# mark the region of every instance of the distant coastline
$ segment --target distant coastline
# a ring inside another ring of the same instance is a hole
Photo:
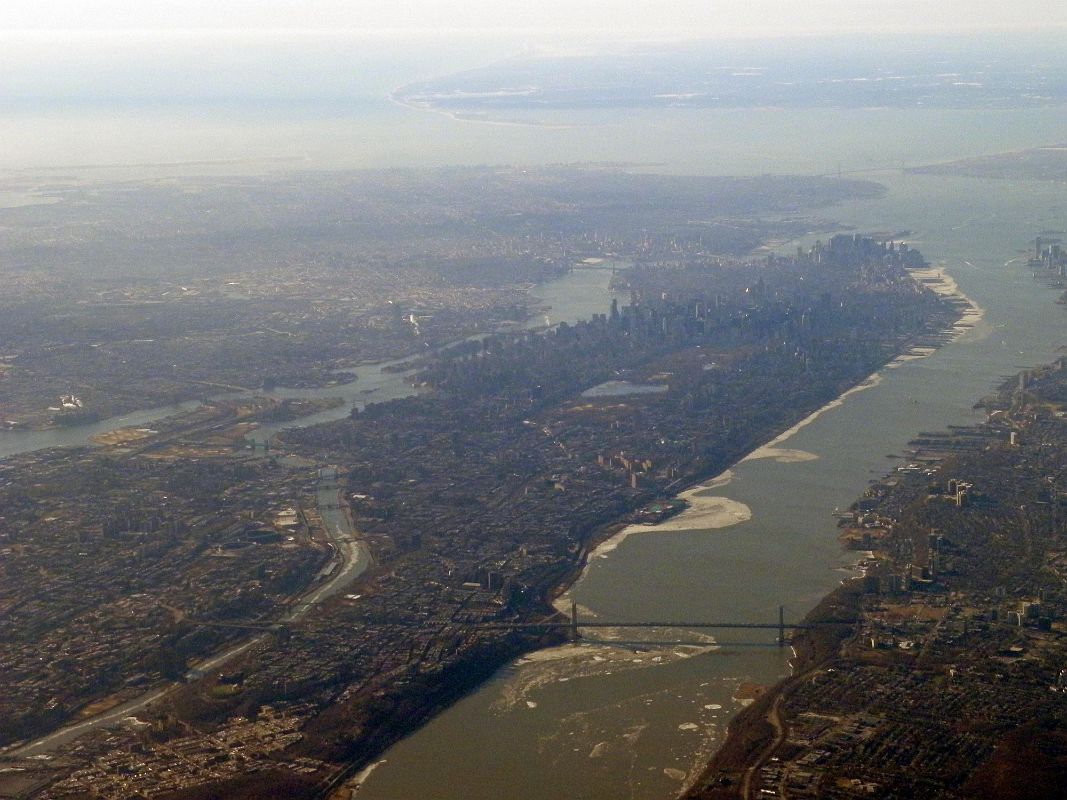
[[[1067,182],[1067,142],[1053,145],[1017,150],[970,158],[953,160],[909,168],[904,171],[913,174],[949,176],[1001,180],[1034,180],[1057,183]]]

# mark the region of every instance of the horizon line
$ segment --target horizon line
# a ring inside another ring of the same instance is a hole
[[[785,29],[749,28],[726,31],[709,29],[698,31],[683,27],[602,29],[596,28],[525,27],[447,28],[387,27],[379,28],[339,27],[186,27],[55,28],[33,27],[0,29],[0,39],[8,37],[48,37],[143,36],[184,38],[218,36],[322,36],[329,37],[362,36],[380,38],[398,37],[425,38],[549,35],[615,41],[624,36],[628,42],[655,41],[715,41],[739,39],[766,39],[809,38],[874,35],[887,36],[953,37],[977,33],[1053,34],[1067,30],[1067,21],[1057,23],[975,24],[952,27],[919,28],[893,25],[877,27],[863,26],[811,29]]]

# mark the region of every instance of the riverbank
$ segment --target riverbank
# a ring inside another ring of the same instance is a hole
[[[873,487],[853,514],[879,518],[886,531],[878,565],[833,591],[806,620],[827,626],[798,635],[795,671],[736,719],[724,744],[686,797],[690,800],[746,800],[755,796],[819,796],[844,782],[879,796],[931,796],[1021,798],[1053,797],[1067,775],[1062,732],[1067,716],[1061,669],[1065,646],[1067,595],[1060,579],[1065,538],[1057,509],[1063,503],[1055,490],[1036,492],[1047,500],[1034,503],[1034,484],[1047,478],[1043,464],[1062,464],[1067,456],[1067,425],[1062,411],[1067,395],[1067,373],[1063,360],[1022,374],[1026,379],[1007,380],[988,401],[991,416],[980,424],[922,436],[924,450],[916,457],[933,466],[928,476],[887,477]]]
[[[333,426],[305,431],[291,441],[318,453],[333,453],[350,477],[345,492],[362,499],[359,512],[382,562],[359,597],[327,606],[310,636],[294,635],[284,647],[264,649],[248,659],[240,689],[224,691],[234,707],[245,697],[298,697],[327,688],[341,697],[316,712],[303,752],[339,765],[367,758],[435,709],[433,699],[466,684],[452,671],[473,653],[486,668],[507,656],[492,622],[501,618],[501,605],[513,612],[504,619],[536,623],[546,584],[572,581],[568,568],[606,520],[637,510],[694,476],[718,473],[863,378],[866,372],[953,319],[952,308],[915,294],[905,281],[896,280],[892,297],[879,296],[883,325],[872,327],[865,282],[842,298],[839,312],[823,316],[797,341],[803,352],[814,344],[809,361],[799,362],[794,346],[768,350],[761,344],[781,323],[758,315],[755,329],[738,338],[725,324],[715,358],[735,368],[729,373],[704,368],[707,327],[693,324],[689,347],[663,347],[660,325],[645,327],[644,347],[627,361],[672,368],[702,387],[703,403],[691,403],[684,394],[591,408],[576,395],[593,377],[574,360],[597,356],[565,335],[529,341],[530,350],[566,351],[565,357],[536,357],[549,371],[530,376],[544,386],[563,369],[556,395],[528,409],[521,404],[502,418],[498,397],[476,395],[470,381],[459,381],[455,392],[381,406]],[[698,487],[691,496],[702,526],[712,519],[741,524],[745,509],[728,503],[712,487]],[[384,463],[422,478],[404,481],[388,494],[372,483]],[[210,684],[188,711],[217,717],[226,710]],[[530,461],[520,471],[492,458],[503,440]],[[858,341],[845,361],[819,342]],[[505,353],[452,368],[491,371]],[[623,337],[621,324],[592,323],[608,341]],[[693,319],[685,305],[662,309],[680,320]],[[504,550],[508,562],[497,561],[501,537],[511,535],[514,545]],[[628,318],[658,313],[656,308],[638,307]],[[447,621],[445,630],[426,625],[427,618]],[[610,374],[611,365],[597,364],[596,378]],[[440,437],[440,430],[465,431],[465,436]],[[834,267],[845,276],[853,274],[847,261]],[[465,469],[459,482],[455,467],[457,452]],[[425,556],[448,551],[450,563]],[[653,417],[663,431],[648,430],[647,417]],[[667,525],[688,527],[679,516]],[[472,503],[479,495],[499,502]],[[501,494],[501,469],[509,476]],[[911,339],[890,332],[912,330]],[[515,575],[522,585],[503,583]]]
[[[951,333],[957,338],[964,336],[985,319],[986,310],[963,292],[958,283],[942,266],[935,266],[924,269],[915,269],[909,270],[910,275],[925,287],[933,291],[940,296],[951,301],[957,302],[962,310],[959,320],[952,326]]]
[[[620,546],[629,536],[636,535],[672,532],[688,530],[721,529],[743,522],[751,518],[751,510],[744,504],[716,494],[715,490],[730,483],[731,473],[728,468],[708,481],[701,481],[676,495],[674,499],[686,502],[686,508],[662,522],[653,524],[637,523],[613,523],[618,530],[598,541],[588,555],[588,559],[604,558]]]
[[[791,642],[794,655],[792,662],[793,673],[777,684],[762,691],[730,721],[724,741],[713,755],[703,773],[687,787],[681,796],[685,800],[737,800],[750,797],[751,778],[784,741],[784,728],[780,716],[782,706],[796,687],[808,681],[837,657],[841,642],[854,634],[854,626],[861,610],[862,596],[852,581],[843,584],[822,600],[802,621],[805,625],[824,625],[828,627],[801,631]]]
[[[744,462],[760,459],[768,459],[787,464],[817,460],[817,454],[780,446],[827,413],[844,405],[850,397],[880,385],[885,370],[895,368],[909,361],[927,357],[937,351],[938,347],[912,341],[905,344],[876,371],[808,414],[784,431],[765,431],[755,439],[767,438],[766,442],[730,462],[729,467],[712,469],[707,476],[698,476],[686,481],[688,487],[671,498],[687,503],[684,510],[657,524],[636,524],[617,521],[602,526],[591,536],[577,565],[567,578],[555,586],[549,597],[555,611],[568,616],[571,612],[571,589],[587,575],[591,565],[598,559],[607,558],[631,536],[702,530],[721,530],[750,520],[753,512],[746,504],[722,495],[718,490],[730,484],[734,477],[733,467]],[[962,292],[956,282],[942,269],[908,270],[920,285],[953,302],[960,316],[940,329],[940,333],[947,336],[946,343],[967,335],[984,316],[984,310]],[[924,343],[928,337],[919,337]]]
[[[1049,589],[1046,571],[1033,565],[1058,558],[1064,544],[1053,496],[1034,503],[1031,486],[1046,470],[1034,463],[1063,463],[1067,432],[1062,410],[1067,388],[1063,359],[1003,381],[983,402],[990,417],[975,426],[953,426],[944,433],[921,433],[912,457],[928,467],[922,476],[892,473],[879,481],[851,509],[855,518],[873,519],[883,532],[863,577],[847,579],[805,617],[804,623],[821,626],[796,635],[792,671],[731,722],[726,737],[702,774],[682,796],[686,800],[740,800],[792,790],[811,796],[842,781],[903,797],[951,788],[953,796],[972,797],[1003,797],[1044,797],[1062,783],[1064,744],[1047,733],[1062,726],[1067,707],[1061,700],[1057,669],[1040,668],[1062,646],[1064,593]],[[812,719],[834,720],[823,739],[812,733]],[[1007,710],[1003,698],[1009,694],[1020,707]],[[886,742],[868,753],[862,741]],[[1036,612],[1004,611],[1027,608],[1040,597]],[[862,699],[857,699],[855,683],[863,683]],[[1043,738],[1039,755],[1033,737]],[[885,755],[869,758],[884,746]],[[817,762],[804,758],[817,751]]]
[[[518,440],[526,444],[528,453],[544,452],[552,465],[537,469],[526,468],[529,474],[559,475],[551,481],[516,481],[509,494],[519,497],[542,497],[556,508],[546,508],[545,514],[557,514],[560,503],[579,501],[577,470],[585,474],[584,480],[604,481],[619,498],[618,502],[603,505],[607,514],[567,516],[571,529],[566,541],[577,540],[577,557],[572,563],[556,565],[544,579],[537,582],[538,596],[556,603],[554,610],[567,609],[567,592],[582,576],[590,564],[608,555],[624,540],[639,533],[696,530],[712,525],[723,528],[749,521],[751,513],[744,505],[718,493],[731,477],[725,468],[737,463],[796,424],[841,397],[842,391],[851,391],[867,377],[854,368],[835,372],[837,381],[821,380],[818,393],[810,391],[799,408],[781,402],[781,392],[765,394],[762,385],[755,391],[734,390],[749,403],[762,401],[768,405],[768,411],[759,417],[739,416],[745,422],[727,439],[728,445],[705,451],[683,452],[672,460],[660,460],[638,469],[649,473],[646,479],[633,481],[621,470],[632,469],[625,465],[619,467],[616,441],[623,442],[627,453],[655,452],[643,440],[612,424],[622,407],[616,401],[597,408],[584,401],[566,400],[533,413],[525,412],[518,419],[531,435]],[[710,636],[701,642],[661,642],[629,636],[628,632],[597,629],[597,641],[587,639],[577,644],[568,644],[512,663],[507,682],[514,687],[500,701],[503,708],[522,709],[537,714],[539,706],[529,695],[547,685],[567,684],[579,677],[606,674],[620,675],[637,673],[645,666],[667,666],[685,663],[690,656],[718,648],[718,644]],[[878,348],[870,349],[864,363],[881,368],[897,353],[901,353],[952,325],[958,317],[952,307],[938,304],[927,298],[927,307],[932,322],[907,339],[890,338]],[[367,472],[372,461],[374,436],[385,436],[393,424],[411,428],[410,412],[405,418],[373,415],[367,419],[375,424],[373,431],[365,425],[362,417],[354,418],[351,430],[336,431],[335,437],[346,441],[358,431],[363,458],[369,466],[356,466],[356,470]],[[681,498],[689,501],[689,507],[660,525],[629,525],[637,510],[657,500],[664,488],[683,487],[692,482]],[[386,708],[376,715],[375,739],[387,731],[390,738],[404,734],[411,722],[410,706],[403,696],[389,697],[384,703]],[[411,485],[412,498],[401,496],[404,508],[418,508],[423,518],[450,520],[451,510],[433,511],[441,499],[430,495],[432,474]],[[660,373],[668,364],[675,370],[684,367],[697,374],[707,374],[701,363],[691,363],[703,353],[698,348],[681,353],[655,357],[655,370]],[[652,404],[664,401],[643,398],[629,402],[651,404],[640,413],[654,413],[666,432],[674,430],[668,415],[677,408],[660,408]],[[373,749],[367,748],[361,739],[358,762],[348,767],[358,772],[378,757]],[[485,579],[464,584],[472,598],[484,598],[493,593]],[[482,528],[490,524],[509,528],[499,509],[491,522],[483,522],[476,516],[466,522]],[[546,609],[531,608],[515,621],[535,625]],[[656,492],[618,494],[619,483],[638,489],[646,483],[658,487]],[[608,649],[621,644],[631,651],[627,658],[608,658]],[[305,443],[318,448],[331,443],[323,430]],[[710,721],[723,705],[708,702],[702,717]],[[694,414],[682,414],[677,426],[693,426]],[[376,782],[382,773],[391,771],[387,764],[373,772],[368,782]],[[692,721],[684,723],[683,732],[700,731],[702,726]],[[607,749],[592,747],[590,758],[600,758]],[[665,775],[677,781],[678,768],[671,765]],[[456,476],[454,471],[441,475],[445,482],[455,482]],[[404,541],[404,533],[391,534],[388,542]],[[400,571],[394,568],[389,573],[390,583],[395,582]],[[491,487],[500,487],[500,476],[493,473]],[[591,436],[599,427],[605,427],[607,436]],[[466,492],[475,491],[476,483],[470,482],[464,486]],[[580,430],[582,438],[579,450],[573,445]],[[424,456],[417,461],[421,464],[437,462]],[[468,451],[473,447],[469,438],[461,443]],[[353,491],[365,492],[361,483],[353,484]],[[457,523],[438,521],[438,526],[446,528]],[[454,492],[449,483],[443,483],[445,493]],[[397,523],[393,522],[382,531],[393,531]],[[383,517],[384,513],[376,508],[374,516]],[[358,714],[358,707],[353,700],[353,714]],[[595,469],[575,465],[596,464]],[[519,559],[529,558],[527,552],[521,552]],[[910,289],[901,288],[903,295],[910,295]],[[760,372],[753,368],[750,374],[760,376]],[[842,363],[834,361],[835,371]],[[521,676],[512,680],[515,671]],[[450,552],[460,551],[453,545]],[[598,427],[590,429],[594,420]],[[818,378],[818,372],[808,380]]]
[[[607,557],[630,536],[696,530],[716,530],[730,527],[751,519],[751,509],[743,503],[721,495],[715,491],[730,484],[734,476],[732,467],[743,462],[766,458],[782,463],[801,463],[818,459],[818,454],[780,446],[827,413],[844,405],[850,397],[878,386],[882,382],[884,370],[896,368],[909,361],[932,355],[939,348],[909,343],[877,370],[810,413],[784,431],[764,433],[768,440],[735,460],[727,468],[712,470],[709,477],[699,477],[687,482],[689,487],[674,495],[673,499],[685,501],[687,506],[683,511],[658,524],[628,524],[620,522],[610,523],[593,536],[579,574],[569,586],[561,587],[553,599],[554,606],[563,613],[569,613],[570,606],[567,591],[585,575],[591,561]],[[959,301],[961,313],[955,322],[945,326],[942,331],[955,339],[972,332],[974,323],[982,319],[984,312],[961,291],[955,282],[941,270],[913,271],[932,280],[923,284],[940,295]]]

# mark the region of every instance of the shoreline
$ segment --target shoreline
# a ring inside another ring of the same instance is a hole
[[[728,485],[734,478],[733,467],[750,460],[772,458],[784,463],[795,463],[819,459],[819,455],[806,451],[779,447],[827,412],[844,405],[848,398],[883,383],[885,370],[898,368],[909,362],[927,357],[974,331],[974,326],[984,319],[985,310],[964,293],[943,266],[908,272],[919,285],[960,304],[957,318],[942,328],[940,333],[952,335],[936,346],[914,345],[897,354],[878,369],[767,441],[708,477],[698,478],[671,497],[697,503],[656,525],[633,524],[620,521],[605,525],[591,537],[573,573],[559,583],[550,598],[551,605],[559,614],[570,615],[571,593],[590,570],[595,559],[606,557],[632,535],[722,529],[747,521],[752,515],[748,506],[726,497],[700,495]],[[737,755],[730,752],[738,736],[749,737],[751,726],[766,722],[764,718],[778,702],[786,687],[795,683],[832,657],[840,640],[835,631],[804,633],[791,644],[790,675],[749,702],[727,722],[726,731],[703,768],[692,774],[679,791],[678,798],[688,798],[702,780],[723,763],[734,763]],[[842,580],[805,614],[803,622],[829,622],[858,612],[854,596],[855,567],[853,563],[849,577]],[[531,653],[553,653],[574,645],[564,644],[535,650]],[[729,520],[734,505],[742,507],[748,516]],[[713,520],[715,524],[687,524],[692,518]],[[857,553],[859,561],[867,554]]]
[[[706,498],[709,506],[717,506],[721,509],[717,516],[712,508],[688,507],[678,514],[654,525],[635,524],[622,521],[607,523],[591,537],[585,553],[579,564],[579,574],[572,582],[561,583],[552,598],[552,605],[561,613],[569,613],[569,606],[564,598],[586,574],[594,558],[606,557],[632,535],[664,533],[707,529],[699,525],[686,523],[691,516],[708,516],[720,519],[722,524],[706,526],[716,530],[747,521],[751,516],[727,522],[726,515],[735,510],[729,503],[748,509],[746,505],[723,497],[713,496]],[[873,373],[769,440],[729,463],[727,467],[712,473],[709,477],[697,478],[670,498],[688,500],[692,497],[728,485],[734,477],[733,468],[746,461],[769,457],[784,458],[800,461],[813,460],[806,451],[778,449],[776,445],[783,443],[828,411],[841,406],[849,396],[876,386],[881,382],[880,373],[893,362],[888,363]]]
[[[455,122],[464,123],[482,124],[492,126],[529,128],[545,130],[571,130],[589,126],[558,123],[548,123],[535,121],[529,122],[519,120],[482,118],[477,117],[475,112],[451,111],[429,105],[425,105],[401,99],[395,94],[401,87],[388,94],[389,101],[402,108],[418,112],[437,114]]]
[[[843,640],[852,633],[852,624],[838,628],[804,631],[791,641],[791,674],[768,687],[730,719],[721,743],[695,779],[677,795],[678,800],[732,800],[749,796],[748,783],[752,776],[781,745],[775,720],[779,718],[779,708],[789,697],[792,691],[834,659]],[[860,616],[860,596],[853,581],[842,583],[825,596],[803,618],[803,623],[851,623]],[[722,776],[741,779],[739,785]]]
[[[851,623],[848,627],[804,630],[798,633],[791,644],[790,674],[769,687],[757,698],[743,708],[729,721],[724,738],[695,780],[679,793],[679,800],[729,800],[750,796],[750,779],[780,747],[782,738],[779,709],[801,684],[835,659],[842,643],[853,632]],[[954,334],[944,344],[955,342],[972,331],[985,318],[985,310],[961,291],[956,280],[942,266],[908,271],[920,284],[941,296],[966,303],[959,319],[945,330]],[[860,618],[862,599],[859,589],[860,577],[853,574],[824,595],[803,617],[803,623],[855,622]],[[849,394],[878,385],[883,377],[879,371],[767,445],[767,449],[786,440],[830,407],[841,404]],[[889,361],[883,369],[897,368],[905,363],[927,357],[940,350],[942,346],[913,348]],[[860,552],[860,560],[873,556],[873,552]]]
[[[966,303],[968,310],[962,311],[961,317],[949,328],[955,333],[952,342],[965,335],[985,318],[986,310],[961,290],[958,283],[947,270],[947,266],[942,264],[922,269],[909,270],[909,275],[923,286],[944,298]]]
[[[713,496],[700,498],[701,493],[728,485],[734,477],[733,468],[744,462],[764,458],[773,458],[784,463],[817,460],[818,456],[810,452],[779,447],[826,413],[843,405],[849,397],[880,385],[884,379],[884,370],[898,368],[908,362],[927,357],[939,351],[945,345],[935,346],[915,345],[900,353],[860,381],[807,415],[791,426],[708,477],[697,478],[671,497],[689,502],[693,499],[704,500],[705,504],[690,505],[678,514],[654,525],[634,524],[616,520],[602,527],[603,535],[592,535],[581,563],[578,577],[552,596],[552,606],[562,613],[570,613],[564,598],[586,574],[594,558],[606,557],[632,535],[650,534],[725,528],[747,521],[751,516],[750,510],[743,504],[725,497]],[[961,311],[961,316],[942,331],[954,334],[945,344],[953,342],[972,331],[971,327],[960,328],[961,323],[981,320],[986,312],[961,291],[955,281],[941,267],[924,270],[911,270],[908,274],[922,273],[918,283],[944,297],[949,297],[966,302],[972,311]],[[941,278],[937,286],[948,290],[940,292],[921,278],[927,276]],[[708,525],[687,524],[694,517],[704,517],[716,523]],[[738,505],[749,512],[749,516],[728,521],[728,515],[742,512]]]
[[[1003,573],[983,574],[982,567],[990,557],[990,539],[1008,542],[998,557],[1012,559],[1019,555],[1011,550],[1010,528],[999,527],[996,520],[983,519],[980,526],[964,526],[944,531],[954,541],[953,548],[959,554],[951,569],[940,571],[928,554],[918,588],[884,589],[867,585],[859,576],[843,581],[804,617],[804,622],[829,625],[800,631],[794,639],[794,657],[791,674],[775,683],[753,706],[742,710],[730,723],[725,741],[707,764],[696,782],[680,795],[680,800],[735,800],[752,797],[756,788],[778,778],[761,775],[764,769],[786,769],[796,769],[815,745],[810,741],[794,751],[789,749],[796,744],[788,736],[791,724],[813,714],[827,718],[856,711],[842,695],[828,694],[828,706],[805,691],[822,674],[828,684],[834,680],[829,674],[847,675],[854,667],[888,671],[906,665],[929,676],[944,673],[981,674],[980,663],[993,664],[1004,652],[970,643],[967,649],[934,655],[924,664],[921,656],[910,661],[867,656],[877,650],[874,640],[904,621],[904,617],[885,617],[883,604],[931,609],[943,608],[947,597],[969,611],[961,618],[997,622],[996,600],[989,597],[1005,596]],[[1015,437],[1019,430],[1028,431],[1028,423],[1037,427],[1041,420],[1027,418],[1029,412],[1024,408],[999,419],[991,415],[984,421],[969,427],[974,430],[999,435],[1000,448],[986,442],[973,444],[957,457],[966,463],[945,468],[948,457],[935,458],[941,480],[959,470],[974,470],[976,464],[989,464],[992,469],[982,473],[991,498],[984,501],[984,509],[996,509],[1001,497],[996,493],[1018,481],[1018,468],[1033,456],[1035,447],[1063,446],[1054,434],[1017,445]],[[973,761],[968,760],[963,779],[953,776],[950,785],[964,785],[964,796],[988,796],[983,782],[992,765],[1010,764],[1018,770],[999,779],[1001,788],[1015,788],[1011,782],[1026,782],[1032,768],[1042,777],[1048,775],[1057,753],[1051,749],[1034,758],[1033,751],[1014,743],[1012,737],[1030,736],[1029,718],[1002,717],[999,725],[987,718],[984,704],[977,712],[982,725],[996,732],[988,749],[995,754],[1006,740],[1009,744],[998,761],[995,755],[975,755]],[[1051,686],[1041,676],[997,673],[997,677],[1021,692],[1030,692],[1032,707],[1044,707],[1048,689],[1061,692],[1063,687]],[[1054,642],[1062,635],[1041,633],[1053,630],[1050,617],[1044,627],[1037,621],[1020,618],[1017,622],[1005,621],[1003,627],[1013,631],[1019,653],[1027,648],[1019,641]],[[1026,370],[998,384],[1001,413],[1009,406],[1019,375],[1039,374],[1044,381],[1064,369],[1063,359]],[[913,628],[905,634],[910,640],[904,650],[925,643],[924,655],[945,621],[940,614],[910,617],[928,622],[933,629]],[[920,758],[897,763],[898,768],[918,770],[896,778],[902,781],[946,781],[944,774],[924,772]],[[901,527],[908,542],[927,535],[925,524],[903,514],[891,522]],[[1044,596],[1041,579],[1023,574],[1030,584],[1007,595],[1014,598]],[[886,496],[902,500],[924,495],[925,487],[894,484]],[[912,684],[896,684],[894,703],[913,703],[922,690]],[[822,754],[840,758],[855,752],[856,741],[827,743]],[[1056,523],[1032,545],[1056,552]],[[974,633],[989,645],[999,633],[995,625],[979,626]],[[900,554],[884,546],[879,559],[891,567],[900,567]],[[975,752],[971,744],[965,749],[949,744],[947,748],[966,760]],[[882,764],[865,763],[867,777],[885,775]],[[966,727],[974,718],[967,719],[967,709],[951,708],[960,713],[959,726]],[[1040,388],[1035,393],[1037,405],[1051,400]],[[887,719],[884,705],[880,711],[869,709],[864,712]],[[1060,397],[1065,383],[1062,377],[1057,380]],[[855,645],[856,641],[864,641],[870,636],[872,644]],[[935,555],[942,552],[939,544],[933,546]],[[963,621],[963,636],[968,634],[967,622]],[[1014,458],[1004,458],[1004,453],[1015,453]],[[990,538],[986,532],[990,530],[999,531]],[[1027,520],[1025,530],[1029,533],[1032,524]],[[944,709],[935,709],[932,714],[944,713]]]
[[[697,473],[689,486],[679,494],[704,502],[657,526],[634,526],[617,519],[590,530],[577,560],[570,566],[561,571],[559,578],[544,596],[546,603],[560,599],[582,578],[593,554],[603,555],[618,545],[626,536],[639,532],[664,532],[670,530],[699,530],[707,527],[705,517],[698,526],[684,521],[692,518],[689,512],[709,516],[722,523],[711,527],[726,527],[744,521],[742,509],[728,504],[729,498],[704,495],[728,483],[733,473],[721,463],[710,470],[711,476],[703,479]],[[444,681],[425,698],[428,702],[409,717],[406,724],[382,728],[377,737],[377,747],[371,747],[365,757],[357,758],[352,766],[365,767],[369,761],[378,760],[390,744],[421,727],[435,714],[459,698],[481,687],[490,677],[517,657],[532,652],[546,650],[547,637],[537,640],[525,639],[520,642],[502,637],[492,649],[495,657],[482,662],[485,671],[467,675],[467,680],[451,683]],[[776,432],[778,426],[773,424],[760,431],[756,431],[747,442],[738,447],[742,452],[724,458],[725,464],[734,465],[745,460],[769,445],[765,442],[778,443],[784,441],[829,409],[840,406],[850,394],[878,385],[870,375],[861,379],[784,431]],[[951,328],[950,315],[946,310],[942,327]],[[629,530],[608,549],[604,549],[610,540]],[[910,342],[899,342],[900,349],[908,353]],[[884,362],[873,375],[878,375],[893,359]],[[777,424],[787,424],[787,416]]]

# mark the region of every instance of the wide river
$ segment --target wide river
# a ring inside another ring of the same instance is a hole
[[[840,551],[832,510],[849,506],[873,479],[900,463],[886,456],[901,453],[916,432],[978,421],[972,405],[1004,376],[1059,356],[1067,338],[1067,320],[1054,292],[1034,279],[1019,255],[1041,231],[1062,229],[1067,221],[1067,191],[1056,185],[912,176],[895,171],[869,174],[890,188],[886,198],[832,208],[826,215],[862,230],[906,230],[930,260],[941,265],[985,314],[972,331],[928,357],[899,363],[811,421],[764,457],[744,460],[697,497],[691,519],[631,536],[595,558],[569,596],[587,613],[607,620],[676,619],[772,621],[781,605],[797,620],[844,577],[857,556]],[[511,665],[485,686],[388,751],[362,784],[360,796],[369,800],[449,800],[615,798],[661,800],[675,796],[706,762],[742,701],[735,699],[741,683],[769,683],[788,673],[789,651],[774,646],[770,633],[716,633],[714,650],[651,644],[637,650],[597,642],[540,653]],[[872,147],[866,163],[877,164],[876,147],[888,162],[997,151],[998,146],[974,140],[975,119],[937,115],[846,112],[805,116],[800,137],[785,134],[797,115],[781,111],[773,136],[754,120],[746,131],[737,118],[726,114],[727,131],[708,125],[700,153],[719,145],[735,159],[731,168],[720,151],[693,172],[801,171],[825,166],[834,153]],[[1013,147],[1059,140],[1048,119],[991,115],[990,122]],[[658,148],[663,132],[644,153],[678,171],[693,167],[691,157],[666,159]],[[629,138],[648,123],[640,118],[620,135]],[[675,130],[679,141],[692,141],[685,131]]]
[[[1067,192],[1058,185],[911,176],[888,170],[863,174],[889,187],[886,197],[827,209],[821,215],[864,230],[907,230],[928,259],[942,265],[985,314],[972,331],[932,355],[887,369],[761,457],[745,460],[693,498],[696,512],[662,530],[649,529],[596,556],[568,597],[602,619],[713,619],[771,621],[782,603],[791,619],[799,618],[844,577],[855,558],[839,551],[832,510],[848,506],[873,478],[898,465],[886,455],[901,453],[916,432],[979,420],[972,404],[1004,376],[1059,356],[1067,338],[1065,311],[1017,259],[1038,233],[1067,225]],[[770,683],[788,671],[788,652],[760,632],[719,633],[702,648],[650,643],[638,648],[595,642],[549,651],[521,660],[386,753],[359,790],[369,800],[447,800],[617,798],[664,800],[677,794],[714,749],[741,701],[734,699],[742,682]],[[380,102],[352,112],[266,125],[262,117],[210,119],[182,129],[182,144],[136,135],[136,129],[163,130],[148,110],[130,124],[130,141],[119,140],[133,162],[212,158],[218,153],[272,157],[307,154],[300,168],[465,163],[592,161],[657,161],[665,170],[711,174],[806,173],[887,168],[1061,141],[1062,111],[698,111],[577,113],[550,119],[557,127],[498,126],[461,122]],[[32,114],[1,119],[15,155],[0,167],[41,163],[31,146],[45,130],[53,139],[83,142],[101,123],[88,113],[47,119]],[[580,272],[540,290],[553,322],[607,309],[606,272]],[[409,391],[395,376],[370,366],[351,387],[322,391],[356,404]],[[0,435],[0,456],[41,446],[79,443],[92,430]],[[115,162],[110,153],[74,152],[71,163]],[[165,409],[132,415],[120,424],[147,424]]]

